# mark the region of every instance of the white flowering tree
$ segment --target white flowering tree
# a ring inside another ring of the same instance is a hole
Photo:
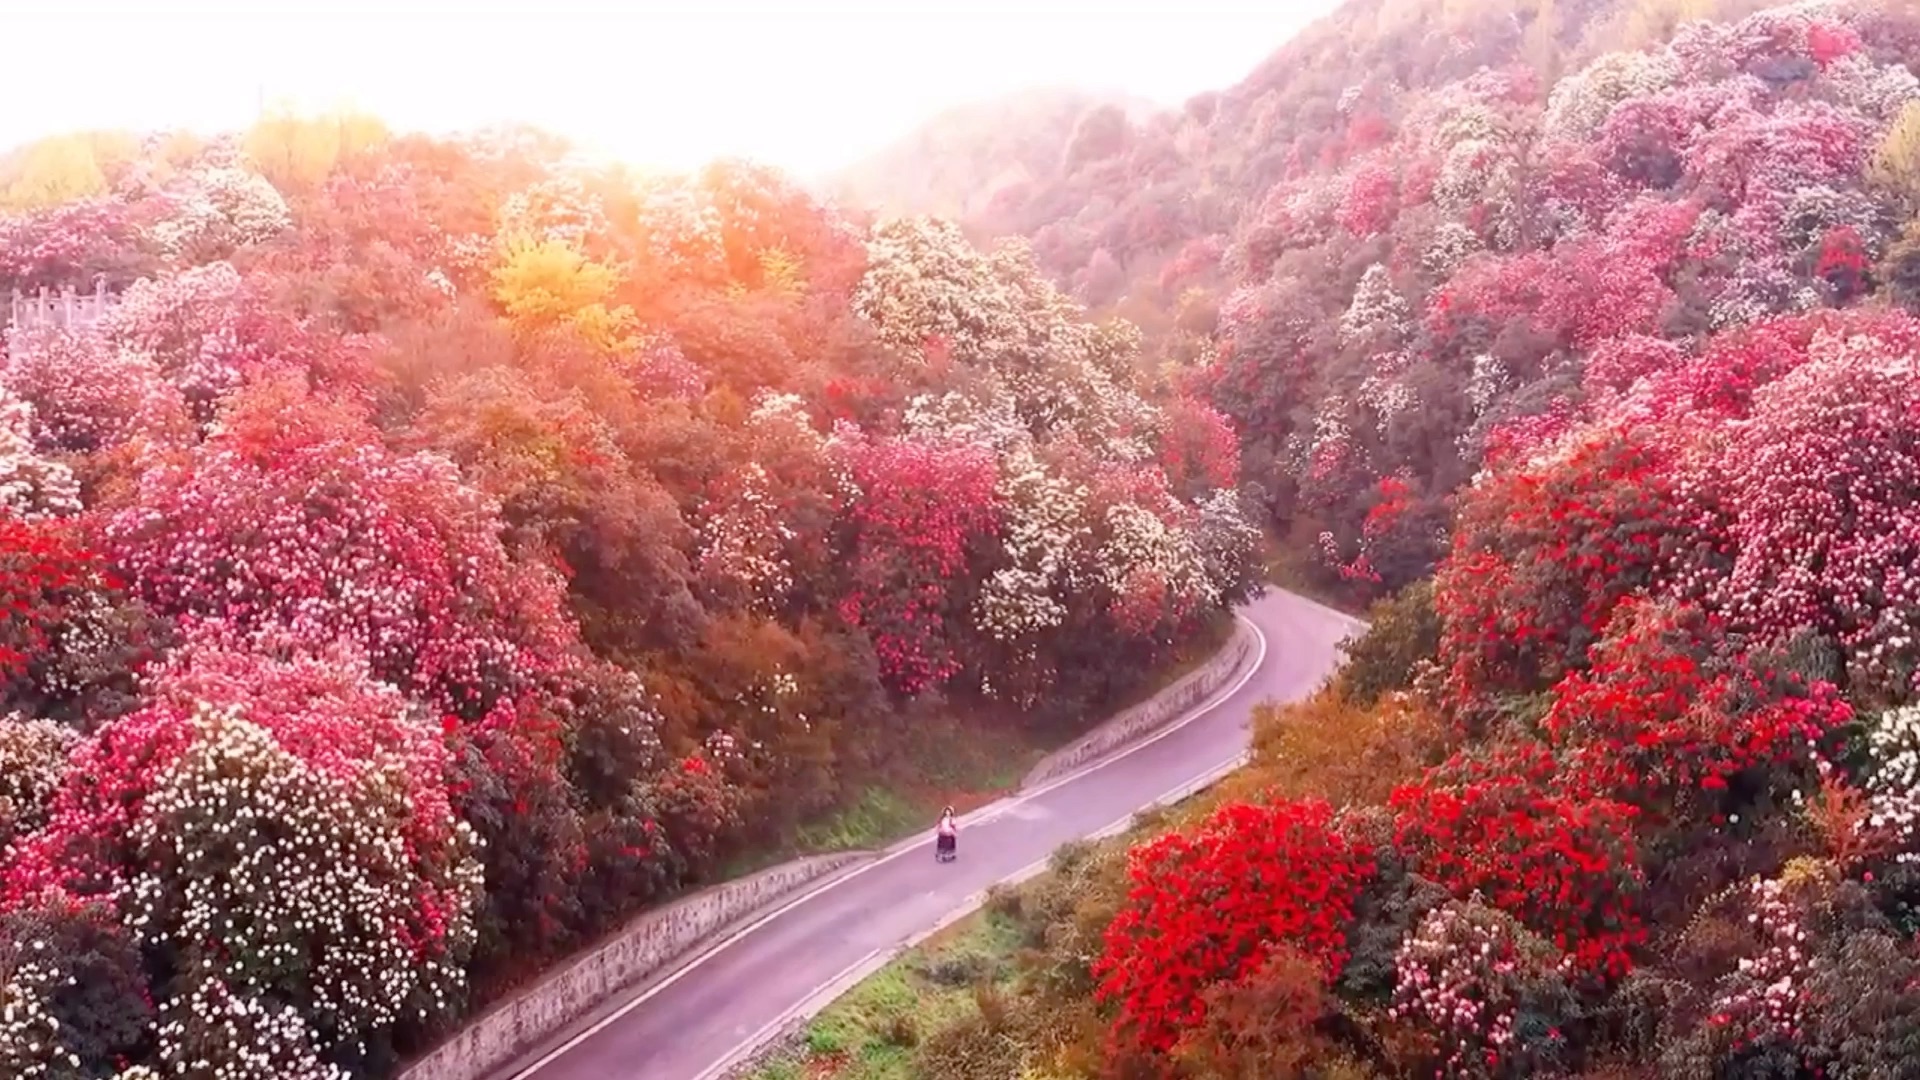
[[[454,815],[448,787],[451,763],[439,728],[349,652],[278,662],[195,642],[157,673],[152,704],[107,726],[77,748],[48,807],[47,826],[16,844],[1,879],[16,904],[55,889],[117,901],[138,941],[183,974],[169,1025],[188,1046],[220,1039],[230,1008],[259,1017],[290,1006],[317,1048],[351,1056],[390,1036],[397,1025],[443,1018],[453,1010],[474,936],[482,882],[474,832]]]
[[[178,264],[190,266],[230,256],[236,249],[267,242],[292,226],[290,209],[280,192],[264,176],[234,165],[210,165],[187,172],[167,189],[163,196],[169,213],[148,227],[148,238],[164,256]]]
[[[71,468],[63,462],[41,455],[35,444],[35,409],[29,402],[0,386],[0,509],[29,521],[45,517],[71,514],[81,510],[80,485]]]
[[[4,851],[18,835],[30,833],[44,825],[48,805],[65,771],[69,752],[79,739],[72,729],[48,720],[27,718],[16,713],[0,718],[0,851]]]

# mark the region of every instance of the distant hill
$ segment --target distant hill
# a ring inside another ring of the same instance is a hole
[[[1131,126],[1157,110],[1145,100],[1059,88],[1040,88],[966,105],[941,113],[890,146],[829,176],[822,186],[837,202],[885,214],[932,214],[971,223],[986,216],[995,199],[1010,190],[1055,184],[1070,167],[1071,154],[1115,153],[1123,146]]]

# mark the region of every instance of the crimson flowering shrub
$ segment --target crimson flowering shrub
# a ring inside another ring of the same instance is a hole
[[[1791,787],[1833,748],[1835,734],[1852,720],[1853,710],[1830,683],[1806,681],[1796,673],[1754,668],[1728,645],[1712,620],[1697,611],[1629,600],[1615,616],[1607,638],[1593,648],[1590,668],[1567,675],[1555,688],[1542,728],[1563,754],[1565,770],[1559,785],[1577,797],[1618,799],[1643,809],[1653,826],[1683,827],[1737,812],[1754,794]],[[1728,790],[1736,781],[1749,790],[1743,795]]]
[[[1658,581],[1661,572],[1714,541],[1690,528],[1694,519],[1670,475],[1672,449],[1659,446],[1652,434],[1602,427],[1573,434],[1539,460],[1489,477],[1460,502],[1452,551],[1435,578],[1434,605],[1443,622],[1439,653],[1453,700],[1464,704],[1491,692],[1538,690],[1585,663],[1586,650],[1604,634],[1618,604],[1631,594]]]
[[[1388,801],[1395,814],[1395,843],[1415,872],[1447,887],[1459,898],[1479,894],[1566,953],[1579,974],[1604,981],[1622,978],[1633,966],[1633,950],[1647,938],[1637,907],[1644,882],[1635,830],[1637,814],[1632,806],[1606,799],[1578,798],[1548,791],[1557,764],[1546,748],[1522,743],[1494,748],[1483,755],[1463,754],[1433,771],[1425,781],[1398,789]]]
[[[560,726],[537,702],[502,698],[476,723],[450,724],[448,794],[460,820],[469,824],[478,837],[486,892],[474,915],[476,938],[469,970],[475,985],[483,991],[496,990],[530,974],[542,962],[575,942],[582,927],[581,899],[574,886],[588,868],[589,855],[580,816],[564,774],[565,750]]]
[[[1323,982],[1336,976],[1345,961],[1345,937],[1356,896],[1374,870],[1369,845],[1342,835],[1326,803],[1284,801],[1265,806],[1241,803],[1222,807],[1190,834],[1171,833],[1133,852],[1127,901],[1106,931],[1104,951],[1093,967],[1099,999],[1116,1003],[1115,1035],[1139,1046],[1164,1052],[1205,1015],[1204,993],[1211,985],[1240,983],[1258,972],[1281,945],[1317,963]]]
[[[86,547],[72,528],[62,523],[24,520],[11,514],[0,516],[0,675],[14,680],[27,676],[57,648],[63,628],[84,604],[91,589],[113,589],[116,583],[98,555]]]
[[[1184,397],[1175,400],[1164,412],[1159,461],[1172,489],[1177,492],[1195,493],[1234,487],[1240,471],[1238,438],[1226,417],[1205,403]]]

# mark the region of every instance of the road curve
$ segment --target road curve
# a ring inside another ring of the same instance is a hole
[[[1360,625],[1356,620],[1290,593],[1272,589],[1239,610],[1264,638],[1263,659],[1238,689],[1201,706],[1169,732],[1062,779],[995,804],[963,819],[959,861],[937,864],[928,841],[909,842],[808,892],[664,981],[606,1006],[496,1076],[502,1080],[703,1080],[746,1043],[766,1036],[799,1006],[848,973],[933,926],[977,892],[1043,859],[1056,847],[1122,821],[1134,811],[1220,768],[1246,749],[1251,711],[1260,701],[1298,699],[1313,691],[1338,663],[1338,642]]]

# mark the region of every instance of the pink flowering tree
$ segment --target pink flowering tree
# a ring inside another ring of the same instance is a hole
[[[835,447],[858,494],[848,510],[849,587],[838,605],[841,617],[872,636],[885,682],[901,693],[912,694],[947,681],[962,670],[963,660],[950,628],[963,624],[969,573],[1001,526],[996,490],[997,470],[990,448],[965,442],[922,439],[876,439],[854,435]]]
[[[1860,688],[1899,695],[1910,692],[1920,671],[1920,584],[1911,571],[1920,549],[1920,452],[1916,452],[1914,398],[1920,391],[1920,360],[1913,337],[1816,335],[1803,365],[1755,391],[1751,420],[1731,430],[1729,444],[1701,481],[1724,489],[1730,531],[1738,551],[1731,571],[1714,598],[1737,623],[1776,637],[1806,626],[1830,635],[1846,647]]]
[[[166,379],[155,358],[140,350],[120,348],[100,334],[49,327],[15,331],[9,338],[4,367],[0,369],[0,384],[33,407],[33,438],[40,451],[75,458],[113,454],[125,447],[137,452],[144,445],[163,445],[183,441],[187,433],[185,400],[180,390]]]
[[[157,264],[157,254],[143,236],[143,226],[151,215],[143,208],[111,195],[63,203],[27,214],[0,216],[0,293],[16,288],[28,293],[40,288],[90,290],[102,279],[111,287],[119,287],[147,272]]]
[[[497,508],[461,482],[451,462],[432,454],[394,455],[361,429],[302,426],[298,409],[279,415],[287,429],[254,438],[245,430],[215,435],[180,462],[160,465],[143,475],[134,505],[114,515],[104,529],[110,556],[153,610],[190,624],[208,624],[229,639],[256,648],[320,648],[345,639],[366,649],[375,672],[444,711],[472,719],[570,663],[578,642],[558,583],[547,569],[514,560],[500,544]]]

